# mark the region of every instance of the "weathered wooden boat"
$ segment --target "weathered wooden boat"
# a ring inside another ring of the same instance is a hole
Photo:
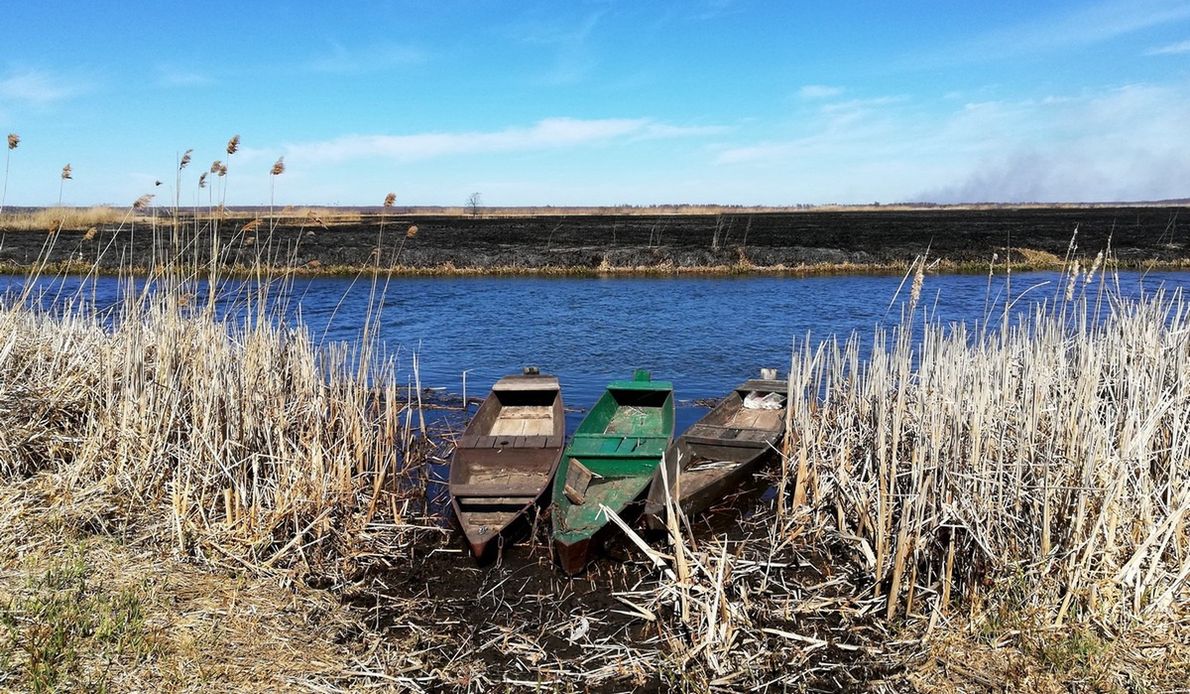
[[[555,476],[565,441],[565,420],[560,386],[557,377],[538,374],[536,369],[526,369],[524,375],[503,377],[497,382],[457,441],[450,468],[449,485],[453,509],[476,559],[482,562],[491,559],[504,542],[513,540],[518,531],[529,527],[529,520],[537,505],[548,500],[546,493]]]
[[[666,452],[663,471],[659,466],[652,479],[644,510],[646,522],[653,529],[665,529],[667,518],[667,483],[669,496],[687,517],[702,512],[724,495],[743,486],[762,464],[773,457],[785,430],[787,382],[771,379],[757,379],[744,382],[719,402],[714,409],[688,429]]]
[[[610,521],[600,506],[606,506],[621,515],[631,515],[628,508],[641,501],[665,450],[672,441],[674,426],[673,386],[669,381],[652,381],[648,371],[637,370],[632,380],[613,381],[576,430],[563,455],[554,483],[552,516],[554,544],[558,560],[565,572],[575,574],[584,568],[591,549],[601,540],[597,537]]]

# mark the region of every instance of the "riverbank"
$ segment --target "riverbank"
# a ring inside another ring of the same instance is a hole
[[[171,280],[115,306],[57,312],[14,302],[0,307],[0,634],[0,686],[14,689],[135,688],[352,691],[370,687],[414,691],[690,691],[764,690],[1067,691],[1069,684],[1104,691],[1158,691],[1182,686],[1188,673],[1186,489],[1190,443],[1185,437],[1190,371],[1187,313],[1183,295],[1111,296],[1111,314],[1095,325],[1098,290],[1070,283],[1062,303],[985,339],[919,322],[919,291],[910,289],[904,316],[920,339],[889,325],[871,356],[854,341],[801,347],[792,355],[793,429],[754,495],[740,495],[714,524],[701,517],[669,537],[618,538],[581,578],[560,576],[550,553],[548,516],[495,567],[477,568],[441,515],[435,471],[450,455],[455,429],[421,425],[422,413],[389,358],[374,358],[368,332],[354,345],[320,347],[307,326],[269,316],[259,295],[208,310],[183,299],[192,288],[171,269]]]
[[[176,230],[168,217],[137,214],[83,228],[0,232],[0,271],[16,273],[43,266],[54,272],[144,273],[161,264],[181,260],[210,268],[212,256],[222,274],[254,273],[261,265],[309,276],[351,275],[380,268],[399,274],[457,276],[494,275],[818,275],[903,273],[916,258],[927,255],[931,272],[986,272],[994,264],[998,270],[1057,270],[1076,258],[1087,268],[1101,251],[1108,251],[1121,269],[1178,269],[1190,267],[1190,235],[1183,221],[1190,209],[1181,207],[996,208],[980,209],[884,209],[710,214],[552,215],[511,216],[409,215],[370,212],[326,219],[317,214],[257,211],[220,219],[181,216]]]

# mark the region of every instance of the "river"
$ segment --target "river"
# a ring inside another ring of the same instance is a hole
[[[411,376],[413,352],[419,355],[421,385],[459,394],[466,371],[468,396],[483,395],[496,379],[530,364],[560,377],[572,429],[609,380],[629,377],[636,368],[650,369],[654,378],[673,381],[678,402],[678,431],[683,430],[705,410],[692,402],[720,396],[742,380],[757,375],[761,367],[787,368],[792,340],[856,333],[867,343],[876,326],[897,324],[912,283],[894,276],[833,276],[806,278],[779,277],[581,278],[511,277],[461,278],[393,278],[385,291],[380,338],[397,359],[402,380]],[[317,339],[352,340],[359,335],[372,293],[369,278],[300,278],[281,294],[289,321],[299,313]],[[1002,314],[1007,281],[1005,274],[992,277],[973,275],[926,275],[919,304],[940,322],[973,324]],[[1062,276],[1052,273],[1014,273],[1011,279],[1012,313],[1020,314],[1066,290]],[[1157,290],[1190,289],[1190,272],[1121,273],[1114,276],[1124,297]],[[39,280],[47,304],[79,291],[80,279]],[[100,306],[114,303],[120,284],[113,278],[102,278],[86,290]],[[22,277],[0,275],[0,295],[9,294],[24,282]],[[1098,279],[1084,288],[1091,294],[1099,289]]]

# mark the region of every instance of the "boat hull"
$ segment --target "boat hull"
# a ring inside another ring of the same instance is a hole
[[[739,461],[732,467],[708,480],[685,480],[681,476],[677,481],[677,498],[672,500],[686,517],[692,517],[705,512],[724,496],[748,485],[754,476],[774,455],[774,451],[752,450],[750,455]],[[659,531],[668,530],[667,509],[664,485],[658,473],[650,487],[643,514],[646,526],[652,530]],[[689,478],[693,476],[677,470],[676,474]],[[672,478],[674,474],[667,471],[668,478]]]
[[[565,434],[565,419],[559,383],[555,377],[528,373],[524,376],[508,376],[497,381],[457,442],[451,464],[449,486],[454,514],[477,561],[482,565],[496,559],[504,546],[525,536],[540,507],[548,502],[551,486],[561,458]]]
[[[744,486],[762,465],[775,457],[777,444],[785,432],[785,408],[758,407],[748,402],[754,398],[767,396],[783,404],[786,384],[776,380],[751,380],[740,385],[719,402],[713,410],[693,425],[667,450],[663,468],[659,467],[652,480],[644,511],[647,527],[656,530],[666,530],[669,504],[676,506],[687,517],[704,512],[723,496]]]
[[[463,534],[465,543],[469,548],[477,564],[481,566],[490,565],[498,560],[504,548],[530,537],[532,531],[534,518],[539,514],[549,496],[548,491],[540,497],[517,511],[509,513],[509,519],[502,524],[493,526],[493,530],[486,533],[477,532],[476,524],[468,522],[472,514],[460,507],[459,499],[452,499],[452,507],[457,522]]]
[[[628,522],[627,517],[639,512],[640,504],[666,449],[672,441],[674,415],[672,383],[651,381],[646,373],[639,372],[632,381],[613,381],[580,425],[563,455],[554,482],[552,517],[555,552],[562,570],[570,574],[581,572],[609,529],[608,508]]]
[[[555,538],[554,544],[555,554],[560,568],[568,575],[577,575],[583,572],[590,557],[592,545],[594,541],[593,537],[580,539],[570,542]]]

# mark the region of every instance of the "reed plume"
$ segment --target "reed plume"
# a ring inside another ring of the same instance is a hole
[[[411,225],[407,230],[405,237],[408,239],[411,239],[417,236],[419,230],[416,225]]]
[[[62,198],[64,187],[65,180],[72,180],[73,177],[72,172],[72,167],[70,163],[67,163],[63,168],[60,174],[60,186],[58,202],[58,206],[61,207],[62,203]]]
[[[395,205],[396,195],[394,192],[389,192],[385,197],[383,201],[380,217],[380,222],[377,243],[378,248],[383,245],[383,236],[386,220],[386,213]],[[398,258],[400,251],[397,252]]]
[[[144,210],[148,207],[155,196],[152,194],[144,194],[135,200],[132,205],[132,209],[138,211]]]
[[[285,172],[284,156],[277,159],[270,170],[270,234],[276,227],[276,218],[273,211],[275,195],[275,178]]]
[[[229,156],[235,154],[239,149],[241,140],[239,134],[234,134],[227,144],[226,151]]]
[[[252,220],[241,227],[241,232],[246,235],[253,233],[258,230],[261,225],[261,219],[257,218]]]
[[[1089,284],[1093,279],[1096,273],[1099,269],[1103,261],[1104,257],[1103,251],[1099,251],[1092,264],[1084,280],[1084,284]]]
[[[9,167],[11,156],[11,152],[17,148],[20,142],[20,136],[14,132],[7,135],[7,145],[5,171],[3,189],[0,193],[0,213],[3,212],[6,196],[9,171]]]
[[[222,162],[219,160],[215,160],[211,165],[209,169],[210,173],[218,174],[222,167]]]
[[[83,236],[83,240],[88,241],[93,240],[97,236],[98,232],[97,227],[91,226]]]
[[[180,171],[184,169],[190,164],[192,155],[193,149],[187,149],[180,160],[178,169]]]
[[[911,287],[908,313],[911,318],[914,313],[919,301],[924,281],[924,269],[926,262],[926,256],[923,255],[918,262]]]
[[[208,174],[207,172],[203,172],[200,176],[198,180],[198,185],[200,189],[206,188],[206,181]]]

